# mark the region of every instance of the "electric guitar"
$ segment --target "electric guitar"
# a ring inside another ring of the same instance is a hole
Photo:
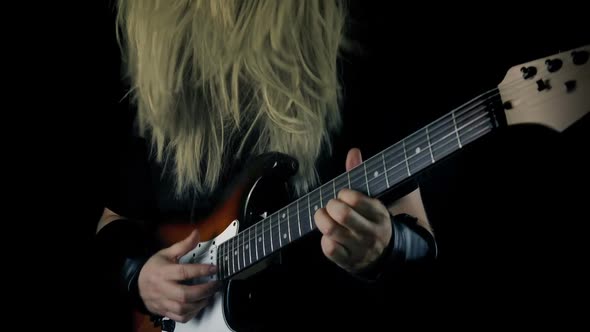
[[[380,197],[390,192],[415,175],[501,127],[529,123],[539,124],[561,132],[590,112],[590,44],[582,47],[553,55],[510,68],[499,85],[469,101],[372,157],[350,171],[346,172],[257,221],[252,221],[255,191],[269,181],[285,180],[297,171],[297,161],[280,153],[267,154],[257,159],[236,179],[219,206],[207,217],[194,224],[165,224],[158,233],[165,244],[172,244],[185,238],[196,226],[199,230],[202,242],[179,261],[183,263],[215,264],[218,268],[218,275],[191,281],[197,283],[216,279],[224,282],[223,290],[216,293],[212,301],[197,317],[186,323],[179,323],[167,318],[162,319],[156,327],[147,316],[135,312],[135,331],[169,331],[182,332],[205,331],[233,331],[228,291],[233,279],[242,277],[290,244],[315,230],[315,224],[312,217],[315,211],[323,206],[343,188],[353,189],[372,197]]]

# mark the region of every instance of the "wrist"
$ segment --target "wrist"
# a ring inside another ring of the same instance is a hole
[[[139,291],[138,280],[140,272],[148,258],[155,252],[155,243],[143,225],[139,221],[119,219],[111,222],[106,225],[96,234],[95,241],[96,259],[100,277],[102,282],[105,282],[131,306],[141,312],[149,314],[141,297]]]
[[[391,269],[400,266],[409,262],[419,262],[428,261],[436,258],[438,254],[436,241],[430,232],[419,225],[417,218],[405,213],[398,214],[390,214],[392,231],[390,240],[380,256],[375,262],[356,275],[366,280],[378,280],[382,274]]]

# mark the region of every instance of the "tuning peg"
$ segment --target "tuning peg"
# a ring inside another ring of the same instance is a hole
[[[589,56],[589,52],[587,51],[573,51],[571,54],[573,62],[576,65],[580,65],[585,64],[588,60]]]
[[[521,70],[522,74],[523,72],[523,77],[524,79],[528,79],[533,77],[536,75],[537,71],[536,67],[532,66],[528,67],[522,67]]]
[[[562,66],[562,60],[558,59],[548,59],[544,62],[547,66],[547,70],[550,72],[555,72],[559,70]]]

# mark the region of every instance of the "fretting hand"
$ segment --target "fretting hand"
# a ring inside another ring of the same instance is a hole
[[[390,215],[387,209],[381,201],[371,198],[360,192],[348,189],[343,189],[338,193],[336,198],[329,201],[324,208],[318,209],[314,216],[317,227],[323,235],[321,241],[322,250],[326,257],[342,268],[352,273],[359,272],[377,260],[389,243],[392,233]],[[346,161],[346,172],[351,170],[362,162],[361,152],[357,149],[351,149],[348,153]]]

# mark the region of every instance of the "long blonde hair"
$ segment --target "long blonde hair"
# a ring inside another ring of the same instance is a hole
[[[245,153],[257,154],[269,151],[279,151],[295,157],[301,166],[294,182],[298,192],[302,193],[317,184],[316,162],[323,147],[330,146],[330,134],[340,126],[340,90],[337,63],[344,37],[345,9],[340,0],[120,0],[117,9],[118,37],[131,90],[130,95],[137,108],[137,120],[142,134],[149,134],[158,162],[165,162],[172,157],[178,195],[192,189],[198,193],[209,193],[218,183],[223,167]]]

